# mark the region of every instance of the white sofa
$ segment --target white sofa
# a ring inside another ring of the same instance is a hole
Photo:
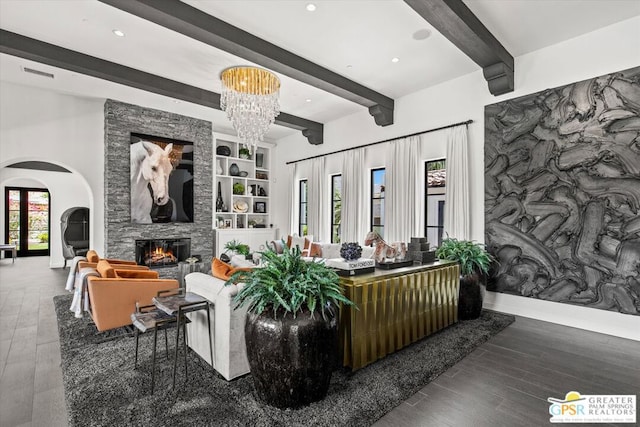
[[[203,273],[196,272],[186,275],[185,280],[187,291],[196,293],[213,302],[215,307],[210,307],[211,327],[214,361],[213,366],[227,381],[249,373],[250,369],[246,353],[244,326],[247,307],[234,310],[235,305],[233,298],[242,288],[243,284],[224,286],[225,281]],[[187,326],[187,334],[188,344],[202,359],[211,364],[207,331],[207,322],[206,311],[197,311],[188,315],[191,321]]]

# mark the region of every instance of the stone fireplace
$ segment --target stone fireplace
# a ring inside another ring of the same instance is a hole
[[[105,106],[105,257],[136,260],[136,241],[161,239],[170,240],[175,236],[189,239],[191,244],[190,256],[200,255],[204,263],[210,263],[213,255],[213,231],[212,227],[213,209],[213,172],[212,168],[213,150],[213,135],[211,122],[107,99]],[[141,224],[131,222],[130,187],[130,144],[131,132],[193,142],[194,148],[194,195],[194,219],[193,223],[163,223]],[[177,278],[178,270],[177,265],[159,269],[160,276]]]

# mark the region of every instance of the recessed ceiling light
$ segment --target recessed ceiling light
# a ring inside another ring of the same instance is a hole
[[[395,57],[391,59],[391,62],[395,63],[399,62],[399,58]]]
[[[119,37],[124,37],[125,35],[125,33],[120,30],[116,29],[112,30],[113,33],[114,34]]]
[[[354,67],[353,66],[349,64],[350,65],[345,66],[350,69]]]
[[[316,10],[316,5],[312,3],[310,3],[306,5],[306,10],[312,12]]]
[[[310,99],[306,99],[307,104],[308,103],[312,102],[312,100]]]

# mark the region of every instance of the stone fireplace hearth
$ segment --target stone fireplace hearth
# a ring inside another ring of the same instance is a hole
[[[190,239],[191,245],[190,256],[200,255],[204,263],[210,263],[213,253],[213,231],[212,227],[213,209],[213,173],[212,169],[213,147],[212,123],[207,121],[111,100],[107,100],[105,106],[105,257],[136,260],[136,240],[156,239],[160,236],[178,236]],[[132,132],[194,142],[194,223],[164,223],[140,224],[131,222],[130,205],[130,137]],[[177,277],[177,267],[158,269],[162,277]]]

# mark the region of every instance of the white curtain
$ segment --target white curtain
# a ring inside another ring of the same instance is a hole
[[[470,211],[469,178],[469,169],[467,127],[466,125],[460,125],[449,129],[447,137],[445,207],[444,229],[445,235],[462,240],[468,240],[470,237]]]
[[[297,229],[297,198],[296,194],[298,189],[296,175],[297,177],[297,164],[295,163],[289,165],[288,175],[289,191],[288,197],[289,215],[288,234],[293,234]]]
[[[362,243],[368,231],[369,220],[366,205],[368,199],[368,195],[365,187],[364,152],[362,149],[355,149],[343,153],[342,174],[342,202],[341,225],[341,242],[358,242]]]
[[[421,225],[424,212],[422,192],[423,188],[420,177],[421,173],[420,163],[422,158],[420,152],[421,136],[412,136],[388,143],[386,157],[385,186],[385,208],[384,239],[388,242],[408,242],[410,238],[424,235],[424,229]]]
[[[307,214],[308,234],[314,236],[314,240],[319,241],[327,241],[328,233],[327,232],[330,220],[328,217],[328,204],[326,198],[326,184],[327,178],[325,168],[325,157],[311,159],[311,172],[308,179],[308,207]]]

